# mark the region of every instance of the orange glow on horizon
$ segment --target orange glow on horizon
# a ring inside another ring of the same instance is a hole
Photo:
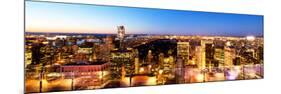
[[[42,33],[46,32],[55,33],[91,33],[106,34],[112,34],[116,31],[104,30],[106,29],[102,30],[95,30],[92,28],[82,28],[76,27],[60,28],[41,28],[31,27],[27,27],[26,30],[26,32],[42,32]]]

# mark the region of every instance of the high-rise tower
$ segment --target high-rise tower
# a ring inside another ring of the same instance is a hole
[[[124,46],[123,44],[125,36],[125,27],[123,26],[117,26],[118,31],[117,35],[117,39],[118,37],[120,44],[119,42],[119,47],[120,49],[124,49],[123,45]]]
[[[182,59],[184,64],[187,65],[188,64],[189,54],[189,42],[177,42],[177,57],[181,57],[181,59]]]

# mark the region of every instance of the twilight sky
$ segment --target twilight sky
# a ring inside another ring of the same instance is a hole
[[[117,26],[124,25],[126,30],[126,34],[164,34],[187,35],[212,35],[235,36],[245,36],[250,35],[259,36],[263,36],[263,16],[253,15],[229,14],[218,13],[202,12],[183,11],[140,8],[117,7],[75,4],[54,3],[46,2],[42,2],[26,1],[26,32],[58,32],[81,33],[92,33],[113,34],[117,33]]]

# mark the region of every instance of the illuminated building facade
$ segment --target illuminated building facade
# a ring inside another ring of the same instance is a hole
[[[175,71],[175,78],[177,83],[183,83],[186,81],[184,80],[185,74],[185,64],[183,59],[182,58],[184,57],[178,57],[176,62]]]
[[[139,58],[137,55],[139,54],[138,50],[134,50],[134,52],[136,56],[134,58],[134,62],[135,70],[135,74],[139,74],[140,67]]]
[[[32,63],[32,52],[27,50],[25,53],[25,67],[30,64]]]
[[[158,56],[158,60],[159,68],[163,68],[164,66],[164,53],[160,53]]]
[[[94,60],[93,54],[94,56],[93,51],[93,47],[91,46],[80,46],[77,52],[76,59],[77,62],[83,63],[91,61],[95,61]]]
[[[83,84],[75,84],[75,86],[87,86],[97,88],[102,88],[104,85],[105,84],[109,82],[110,78],[110,64],[109,62],[97,61],[98,62],[93,62],[86,64],[87,63],[81,64],[68,64],[61,66],[60,72],[61,71],[62,75],[63,74],[66,79],[84,79],[84,80],[88,79],[92,80],[87,83]]]
[[[153,55],[152,56],[152,51],[150,50],[148,51],[147,60],[147,64],[148,64],[152,63]]]
[[[167,76],[171,74],[173,74],[173,70],[175,67],[175,60],[173,56],[169,56],[164,58],[164,60],[163,64],[164,62],[163,67],[163,74],[167,75]]]
[[[215,64],[214,63],[215,67],[223,67],[224,66],[225,56],[224,47],[216,47],[214,50],[214,58],[217,62],[219,64]]]
[[[201,46],[195,46],[195,61],[199,69],[201,69],[205,68],[206,64],[205,66],[205,58],[204,60],[205,56],[203,53],[204,53],[204,52]]]
[[[232,67],[233,65],[233,60],[236,56],[236,53],[234,49],[229,47],[224,47],[224,56],[225,54],[224,58],[225,57],[224,61],[224,65],[227,66]]]
[[[122,77],[122,67],[124,67],[123,71],[125,72],[125,76],[128,76],[134,73],[134,62],[135,64],[134,59],[135,59],[134,56],[133,51],[129,49],[125,50],[122,50],[116,49],[112,51],[111,52],[111,65],[112,77],[113,79],[117,79]]]
[[[189,55],[190,51],[189,53],[189,49],[190,45],[189,47],[189,42],[177,42],[177,57],[181,57],[182,58],[185,65],[188,65]]]

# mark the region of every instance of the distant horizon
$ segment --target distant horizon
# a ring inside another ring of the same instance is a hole
[[[202,36],[264,36],[263,32],[263,16],[257,15],[234,14],[205,12],[185,11],[162,9],[133,8],[127,7],[107,6],[76,4],[57,3],[51,2],[46,2],[26,1],[26,32],[49,33],[80,33],[103,34],[117,34],[117,26],[121,25],[125,25],[126,34],[138,34],[161,35],[179,35]]]
[[[76,35],[83,34],[90,34],[105,35],[116,35],[117,33],[118,32],[114,33],[92,33],[82,32],[83,33],[78,32],[80,33],[76,32],[77,33],[69,32],[24,32],[26,33],[41,34],[48,34],[46,33],[53,34],[78,34]],[[230,37],[247,37],[247,36],[262,37],[262,38],[265,36],[256,36],[252,35],[240,36],[234,36],[220,35],[185,35],[171,34],[144,34],[138,33],[140,34],[125,34],[128,35],[163,35],[164,37],[164,35],[179,36],[215,36]]]

